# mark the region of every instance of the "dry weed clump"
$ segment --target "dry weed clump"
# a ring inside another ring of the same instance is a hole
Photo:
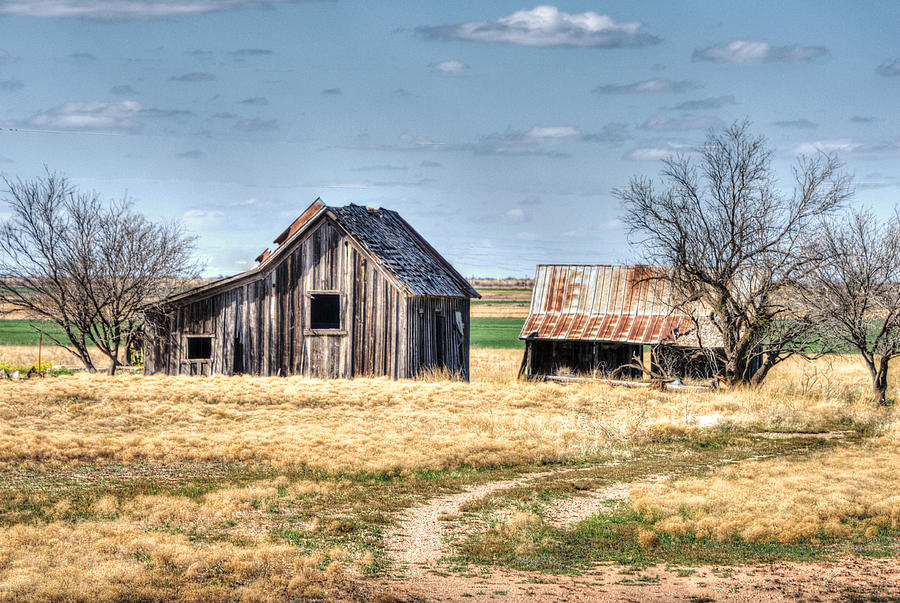
[[[786,393],[774,387],[730,392],[664,392],[612,387],[597,382],[566,385],[514,381],[515,353],[493,351],[473,357],[473,366],[488,366],[487,372],[476,370],[472,383],[445,380],[393,381],[382,379],[324,380],[301,378],[115,376],[78,374],[73,376],[0,383],[0,466],[25,462],[47,465],[120,462],[224,462],[261,463],[284,467],[303,465],[330,470],[408,470],[557,461],[595,452],[612,443],[636,443],[694,437],[712,430],[732,429],[815,431],[850,423],[872,424],[892,416],[890,410],[878,409],[865,398]]]
[[[748,462],[721,469],[709,477],[673,480],[632,486],[629,496],[634,509],[653,522],[655,531],[679,535],[713,536],[723,541],[736,536],[750,542],[770,542],[793,543],[810,540],[819,536],[844,537],[854,533],[864,533],[871,537],[879,527],[900,528],[900,447],[876,444],[843,447],[800,459],[784,459]]]
[[[314,490],[315,482],[291,482],[283,477],[216,490],[195,499],[176,495],[140,495],[120,500],[114,495],[102,495],[86,508],[90,511],[74,523],[67,513],[73,502],[65,498],[59,500],[32,498],[30,504],[49,506],[48,522],[21,523],[0,527],[0,600],[269,600],[353,597],[359,564],[372,564],[373,558],[335,545],[323,553],[310,553],[302,548],[277,541],[271,536],[272,508],[289,507]]]
[[[196,601],[225,600],[274,600],[334,596],[346,578],[343,564],[336,562],[322,569],[322,556],[304,554],[298,547],[260,542],[248,547],[240,547],[227,542],[198,543],[183,535],[137,529],[125,520],[105,523],[89,522],[75,524],[55,523],[40,526],[22,525],[0,528],[0,600],[191,600]]]

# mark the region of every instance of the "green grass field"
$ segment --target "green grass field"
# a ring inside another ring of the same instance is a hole
[[[0,320],[0,345],[18,345],[23,346],[34,345],[38,345],[40,335],[32,326],[32,324],[38,325],[47,332],[59,337],[63,336],[61,329],[54,323],[47,321],[33,321],[21,319],[7,319],[5,320]],[[45,336],[45,344],[52,344]]]
[[[471,345],[475,347],[523,349],[524,344],[517,338],[525,320],[515,318],[472,318]],[[0,320],[0,345],[38,345],[39,335],[31,326],[32,321],[24,320]],[[63,335],[56,325],[43,320],[42,327],[54,334]]]
[[[516,318],[471,318],[471,331],[470,346],[475,347],[515,349],[524,349],[524,342],[517,338],[524,323],[524,319]]]

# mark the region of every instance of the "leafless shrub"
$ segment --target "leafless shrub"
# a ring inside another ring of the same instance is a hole
[[[49,339],[78,357],[91,372],[96,369],[88,347],[93,345],[110,360],[110,374],[115,372],[122,347],[132,347],[141,326],[141,315],[148,305],[163,298],[183,283],[185,278],[196,278],[200,266],[191,259],[194,239],[185,235],[179,223],[153,223],[134,210],[127,198],[106,203],[95,194],[79,192],[65,177],[48,170],[43,176],[32,180],[4,179],[11,216],[0,224],[0,304],[23,311],[32,317],[50,321],[59,326],[65,336],[59,337],[50,330],[37,327]]]

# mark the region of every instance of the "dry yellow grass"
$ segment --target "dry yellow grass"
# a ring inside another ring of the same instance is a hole
[[[365,379],[328,381],[302,378],[93,376],[85,375],[0,383],[0,464],[32,462],[48,464],[148,461],[252,462],[282,466],[305,465],[331,470],[405,470],[557,461],[595,452],[611,443],[632,443],[677,438],[706,429],[732,428],[762,430],[817,431],[843,422],[872,423],[885,420],[890,411],[876,408],[869,400],[842,390],[814,395],[770,387],[759,391],[662,393],[587,383],[566,386],[550,383],[516,382],[517,352],[482,350],[473,353],[473,383],[432,380],[424,382]]]
[[[159,377],[86,375],[0,382],[0,472],[11,512],[0,517],[0,600],[118,599],[273,600],[310,597],[351,597],[358,571],[373,564],[371,551],[328,543],[308,551],[278,538],[276,525],[329,535],[331,518],[299,513],[311,501],[332,495],[346,506],[327,504],[336,513],[359,518],[372,501],[340,499],[345,477],[310,482],[282,475],[239,486],[223,482],[201,495],[115,490],[91,497],[71,488],[61,495],[50,486],[19,488],[21,475],[38,472],[47,483],[76,474],[74,465],[142,462],[155,480],[187,468],[256,465],[378,471],[526,463],[574,458],[609,446],[694,436],[721,429],[816,431],[851,422],[875,425],[897,424],[893,410],[876,407],[866,395],[865,372],[852,357],[810,365],[794,360],[779,369],[763,390],[676,393],[609,387],[595,382],[568,385],[516,381],[521,352],[510,350],[472,350],[473,383],[447,382],[438,375],[419,382],[370,379],[324,381],[300,378]],[[794,539],[819,529],[840,535],[843,518],[862,518],[861,530],[898,522],[898,432],[895,427],[873,442],[796,461],[765,461],[724,469],[708,480],[684,480],[634,487],[631,498],[639,509],[660,514],[656,530],[688,530],[725,536],[736,533],[751,539]],[[512,518],[504,529],[524,531],[535,519],[525,514]],[[655,532],[646,532],[641,542],[656,543]]]
[[[38,348],[34,346],[22,346],[2,345],[0,348],[0,364],[8,364],[16,366],[29,366],[38,363]],[[42,363],[49,363],[53,365],[74,366],[80,366],[80,362],[75,356],[63,349],[56,346],[48,346],[44,347],[41,353],[41,359]]]
[[[749,462],[719,470],[711,477],[684,479],[632,486],[629,496],[635,510],[655,519],[655,530],[679,535],[691,533],[701,536],[712,535],[723,541],[736,535],[748,541],[792,543],[811,539],[822,533],[827,536],[840,537],[859,531],[871,536],[879,526],[900,527],[900,453],[896,441],[883,444],[854,445],[800,459],[785,459]]]
[[[321,570],[322,556],[305,554],[298,547],[262,541],[239,547],[228,542],[193,542],[190,536],[159,531],[125,518],[107,522],[51,523],[43,525],[16,525],[0,529],[0,600],[80,600],[84,601],[141,600],[178,600],[210,601],[303,599],[336,596],[346,576],[343,564],[335,560]]]

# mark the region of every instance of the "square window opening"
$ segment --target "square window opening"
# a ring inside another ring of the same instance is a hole
[[[212,337],[189,337],[187,340],[187,352],[188,360],[207,360],[211,358],[212,348]]]
[[[311,294],[310,317],[310,328],[315,330],[336,329],[340,329],[340,294],[331,294],[318,293]]]

